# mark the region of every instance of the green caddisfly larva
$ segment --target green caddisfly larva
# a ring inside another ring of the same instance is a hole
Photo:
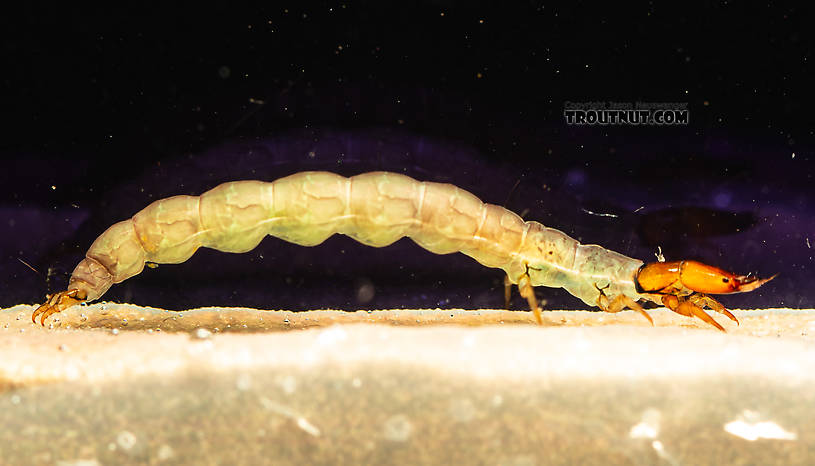
[[[46,302],[35,310],[31,319],[43,323],[47,317],[80,302],[97,300],[113,285],[141,273],[146,263],[170,264],[185,262],[200,246],[235,253],[252,251],[267,234],[303,246],[316,246],[334,234],[343,234],[374,248],[386,246],[405,236],[436,255],[460,252],[487,266],[505,271],[507,290],[515,283],[533,311],[538,323],[542,321],[533,286],[561,287],[588,304],[611,313],[629,308],[652,320],[638,302],[642,300],[659,303],[680,314],[697,317],[723,331],[723,327],[703,310],[707,307],[738,322],[734,316],[709,295],[751,291],[772,279],[736,275],[695,261],[645,263],[596,245],[584,245],[560,231],[526,220],[500,206],[484,203],[472,194],[453,185],[419,181],[400,174],[385,172],[366,173],[348,178],[327,172],[302,172],[270,182],[249,180],[224,183],[198,196],[179,195],[156,201],[128,219],[112,225],[94,241],[83,260],[75,267],[66,290],[48,296]]]

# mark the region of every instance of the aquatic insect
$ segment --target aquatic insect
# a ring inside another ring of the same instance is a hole
[[[523,219],[503,207],[483,203],[476,196],[451,184],[418,181],[397,173],[373,172],[347,178],[328,172],[301,172],[272,182],[242,181],[224,183],[199,196],[181,195],[155,201],[131,218],[113,225],[97,238],[73,272],[67,290],[53,294],[32,313],[32,322],[39,316],[42,325],[47,317],[80,302],[97,300],[114,284],[141,273],[146,263],[182,263],[201,246],[234,253],[252,251],[267,234],[303,246],[316,246],[337,232],[370,246],[384,247],[405,236],[435,254],[462,252],[486,266],[505,270],[505,297],[508,305],[512,284],[516,284],[540,324],[542,320],[533,286],[562,287],[586,303],[611,313],[630,308],[654,322],[637,301],[644,300],[661,304],[682,315],[695,316],[723,331],[723,327],[704,311],[705,306],[738,322],[731,312],[708,295],[752,291],[773,278],[762,279],[752,276],[740,276],[693,261],[645,263],[595,245],[583,245],[560,231]]]

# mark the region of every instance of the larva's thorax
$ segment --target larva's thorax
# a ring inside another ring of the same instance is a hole
[[[524,244],[518,255],[518,264],[528,264],[528,272],[533,286],[562,287],[589,305],[596,306],[599,293],[597,288],[602,288],[607,296],[616,296],[623,293],[635,300],[643,298],[637,293],[634,281],[638,270],[642,262],[595,245],[583,245],[559,230],[543,226],[537,222],[531,221],[526,224],[528,228]],[[517,265],[513,264],[516,271],[514,276],[509,269],[505,269],[512,280],[521,275],[524,271],[517,272]]]
[[[638,294],[635,283],[637,274],[643,262],[593,244],[585,245],[580,244],[576,249],[575,258],[575,275],[561,286],[587,304],[597,306],[598,288],[603,290],[606,296],[613,297],[623,294],[634,300],[652,298]]]

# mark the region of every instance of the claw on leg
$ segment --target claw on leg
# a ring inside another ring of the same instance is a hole
[[[620,294],[611,301],[605,294],[602,289],[595,284],[595,288],[599,291],[600,295],[598,298],[597,303],[598,307],[605,312],[613,313],[617,313],[627,308],[636,311],[647,319],[653,327],[654,326],[654,322],[648,313],[635,301],[630,297]]]
[[[693,303],[702,308],[707,307],[726,316],[738,325],[740,324],[737,318],[720,303],[714,299],[702,293],[695,293],[688,298]]]
[[[85,298],[85,293],[73,288],[72,290],[64,291],[47,296],[46,302],[38,307],[32,314],[32,322],[36,323],[37,316],[39,316],[41,325],[44,326],[45,319],[54,314],[62,311],[84,300]]]
[[[689,301],[683,301],[674,312],[689,316],[695,316],[715,327],[725,333],[725,329],[708,314],[703,309]]]
[[[663,296],[662,301],[667,308],[679,314],[690,317],[696,317],[713,326],[723,332],[727,331],[708,314],[704,311],[703,307],[706,306],[717,312],[724,314],[738,324],[738,321],[733,314],[728,311],[719,303],[706,295],[700,294],[694,294],[685,298],[672,295]]]

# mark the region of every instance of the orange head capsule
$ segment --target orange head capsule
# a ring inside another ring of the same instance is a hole
[[[636,280],[639,292],[665,294],[674,294],[682,289],[680,279],[681,262],[657,262],[643,265],[640,269],[637,275]]]
[[[723,294],[752,291],[776,277],[775,275],[767,279],[762,279],[752,276],[740,276],[715,267],[694,261],[678,261],[676,262],[661,262],[645,264],[640,270],[637,276],[637,283],[641,291],[645,293],[668,294],[685,294],[689,292],[696,292],[708,294]]]

